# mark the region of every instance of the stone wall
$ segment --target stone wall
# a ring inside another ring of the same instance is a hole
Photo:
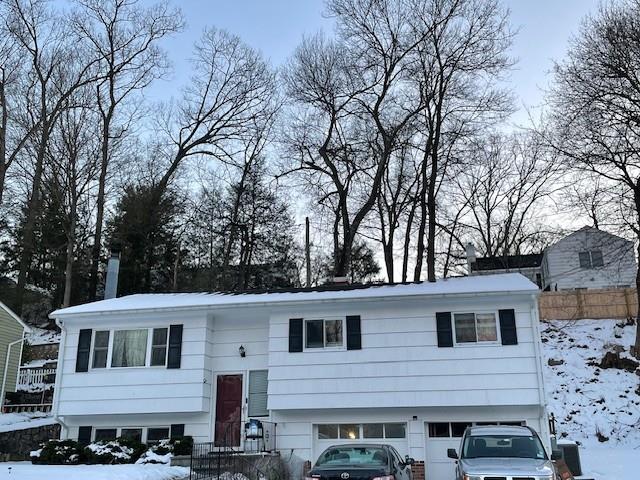
[[[29,452],[40,448],[40,444],[52,439],[58,439],[60,436],[60,425],[55,424],[39,427],[0,433],[0,460],[29,460]]]

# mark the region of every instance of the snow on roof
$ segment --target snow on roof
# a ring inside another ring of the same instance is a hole
[[[413,296],[465,295],[483,293],[534,293],[538,291],[538,287],[525,277],[517,273],[477,276],[442,279],[432,283],[426,282],[371,285],[351,285],[324,287],[286,291],[277,290],[259,293],[225,293],[221,292],[207,293],[172,293],[138,294],[95,302],[56,310],[49,315],[54,318],[72,315],[142,310],[175,309],[210,307],[246,306],[258,304],[274,304],[336,300],[349,300]]]

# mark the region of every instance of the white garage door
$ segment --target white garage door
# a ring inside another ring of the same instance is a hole
[[[386,423],[348,423],[316,424],[313,429],[314,435],[314,440],[313,463],[326,448],[335,445],[354,443],[362,443],[389,444],[396,448],[402,457],[408,454],[407,431],[407,423],[391,422]]]
[[[459,456],[461,438],[466,428],[473,425],[525,425],[525,422],[438,422],[426,424],[426,453],[425,480],[454,480],[455,476],[455,460],[447,457],[447,450],[451,448],[455,449]]]

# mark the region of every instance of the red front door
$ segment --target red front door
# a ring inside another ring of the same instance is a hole
[[[242,394],[242,375],[218,375],[217,380],[216,409],[215,436],[215,446],[240,446],[240,441]]]

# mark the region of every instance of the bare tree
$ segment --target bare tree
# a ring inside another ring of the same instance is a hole
[[[99,68],[104,78],[96,85],[97,109],[100,114],[101,131],[100,170],[96,206],[96,216],[89,290],[90,300],[95,299],[97,287],[104,219],[106,185],[109,168],[118,145],[129,128],[129,118],[122,113],[127,103],[156,79],[162,77],[169,68],[165,53],[159,47],[159,41],[181,29],[182,23],[181,13],[164,2],[145,7],[139,0],[77,0],[79,9],[73,19],[73,28],[83,37],[87,39],[93,56],[99,58]]]
[[[415,67],[415,78],[426,103],[422,112],[423,127],[419,130],[421,138],[416,141],[423,155],[420,171],[421,189],[417,199],[419,203],[414,280],[420,280],[424,255],[426,248],[427,279],[435,282],[438,191],[451,159],[450,153],[456,141],[500,118],[510,111],[510,96],[502,89],[496,86],[496,81],[514,62],[506,55],[513,35],[508,26],[508,13],[497,0],[414,0],[411,18],[414,30],[429,33],[419,46],[419,59]]]
[[[4,26],[0,26],[0,33],[2,37],[0,41],[0,206],[2,203],[7,172],[23,149],[26,143],[38,124],[25,125],[23,113],[25,105],[24,99],[28,93],[29,81],[25,81],[21,78],[24,73],[17,43]]]
[[[225,163],[233,163],[238,142],[252,136],[255,125],[272,116],[277,107],[276,100],[275,76],[260,54],[242,42],[239,37],[220,30],[211,28],[205,31],[200,41],[196,44],[191,83],[185,88],[180,104],[167,112],[164,127],[170,139],[170,149],[166,155],[166,167],[155,186],[156,196],[161,196],[181,164],[189,157],[206,157]]]
[[[545,200],[550,200],[553,194],[563,188],[561,164],[556,160],[555,155],[532,135],[514,134],[509,136],[495,135],[469,144],[468,153],[470,157],[455,175],[457,195],[467,210],[460,220],[466,241],[472,241],[485,256],[503,256],[526,252],[536,243],[535,238],[545,233],[540,227],[548,221],[540,216],[549,211],[545,206]]]
[[[91,188],[99,173],[99,145],[96,141],[99,129],[95,112],[92,108],[90,92],[86,88],[83,94],[78,94],[71,99],[74,107],[63,111],[52,134],[48,147],[48,167],[45,171],[46,185],[50,187],[48,194],[53,197],[57,204],[61,205],[65,219],[63,226],[66,238],[65,280],[62,307],[71,305],[76,251],[79,230],[82,229],[82,235],[86,237],[90,229],[89,219],[93,204]]]
[[[363,222],[377,203],[391,157],[400,147],[400,140],[422,108],[421,97],[415,89],[410,89],[409,65],[413,60],[412,56],[423,35],[410,29],[408,4],[404,1],[382,2],[375,0],[331,0],[328,4],[329,13],[335,17],[338,25],[338,38],[334,41],[318,36],[305,40],[295,53],[285,74],[288,91],[298,110],[298,116],[289,130],[288,143],[290,157],[295,160],[288,170],[299,172],[311,185],[320,204],[333,211],[334,276],[346,276],[348,272],[353,246]]]
[[[22,252],[19,268],[15,305],[17,312],[21,311],[27,277],[34,251],[34,228],[41,202],[41,183],[50,135],[61,113],[70,106],[69,101],[74,92],[97,80],[97,59],[88,55],[81,40],[74,36],[66,27],[60,16],[51,10],[44,0],[3,0],[3,25],[19,47],[19,54],[27,59],[28,67],[24,73],[30,82],[27,112],[34,132],[32,139],[34,155],[33,162],[33,177],[30,194],[27,203],[27,213],[21,240]]]
[[[578,35],[572,40],[567,58],[555,66],[555,85],[550,95],[552,110],[549,127],[543,133],[545,138],[560,153],[567,164],[578,171],[583,171],[600,176],[615,195],[615,204],[620,211],[619,218],[625,218],[623,225],[634,235],[640,255],[640,82],[637,75],[640,70],[640,0],[625,0],[620,2],[602,4],[597,13],[586,18]],[[636,357],[640,359],[640,329],[638,327],[634,351]],[[640,291],[640,268],[636,277],[636,285]],[[640,324],[640,307],[636,322]]]

